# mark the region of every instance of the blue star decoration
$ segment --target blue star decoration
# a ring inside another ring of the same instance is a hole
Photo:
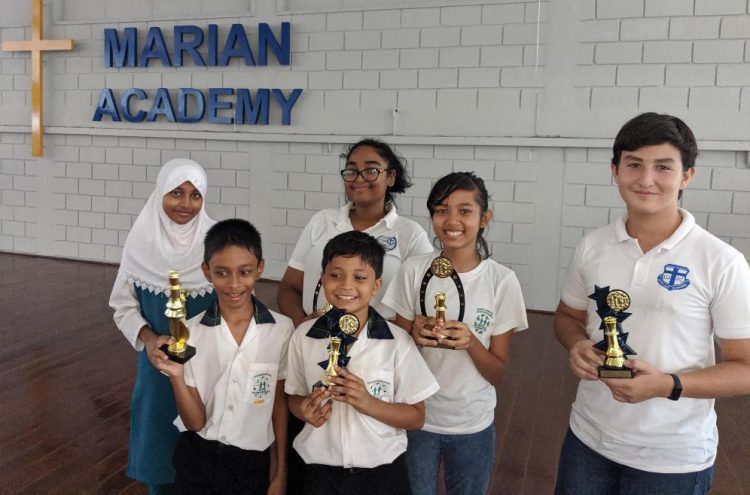
[[[339,352],[338,365],[339,367],[346,368],[350,359],[347,355],[348,346],[357,341],[357,338],[346,334],[342,331],[339,325],[339,318],[345,314],[345,311],[344,311],[333,306],[324,316],[328,327],[329,337],[337,337],[341,339],[340,354]],[[319,362],[318,365],[325,370],[329,364],[327,358],[326,360]],[[330,342],[327,349],[331,349]]]
[[[599,327],[599,330],[606,331],[606,326],[603,318],[611,316],[615,317],[617,321],[616,325],[618,334],[618,343],[626,357],[629,355],[638,355],[635,351],[626,344],[629,332],[624,332],[622,327],[621,322],[628,318],[633,313],[625,312],[619,312],[611,309],[607,303],[607,298],[610,292],[610,286],[600,287],[595,285],[594,293],[588,296],[596,302],[597,306],[597,313],[602,320]],[[607,349],[607,340],[606,337],[595,345],[594,347],[605,352]]]

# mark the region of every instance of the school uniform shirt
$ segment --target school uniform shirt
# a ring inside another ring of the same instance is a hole
[[[587,310],[586,332],[596,343],[604,338],[594,300],[588,298],[596,286],[624,290],[630,297],[629,317],[621,323],[624,332],[628,333],[627,343],[637,354],[634,358],[650,363],[662,372],[679,374],[715,365],[714,337],[725,339],[750,338],[750,270],[744,255],[695,224],[694,216],[681,209],[682,222],[673,235],[644,255],[637,241],[627,234],[624,217],[587,235],[580,241],[569,270],[561,300],[574,309]],[[581,381],[571,415],[570,426],[575,435],[588,446],[605,457],[627,466],[647,471],[665,473],[695,472],[711,466],[715,459],[718,440],[714,399],[695,399],[682,396],[677,402],[658,397],[633,405],[615,401],[607,387],[599,381]]]
[[[274,442],[272,415],[277,382],[286,378],[286,361],[289,339],[294,329],[291,319],[270,310],[253,295],[254,313],[242,342],[238,345],[215,303],[202,314],[189,321],[190,344],[196,347],[197,354],[185,364],[184,374],[186,385],[196,388],[205,406],[206,414],[206,425],[198,434],[205,439],[216,441],[248,450],[263,451]],[[178,416],[175,423],[181,431],[186,431],[182,421]]]
[[[349,217],[351,203],[339,208],[332,208],[319,211],[309,221],[300,236],[288,264],[290,267],[304,272],[303,297],[303,310],[308,314],[325,306],[326,302],[324,291],[320,289],[317,301],[317,308],[313,308],[314,293],[322,271],[321,267],[323,251],[327,242],[338,234],[354,230]],[[383,293],[403,261],[410,256],[431,252],[433,248],[423,228],[412,220],[399,216],[394,205],[390,203],[386,215],[373,226],[363,231],[373,236],[385,248],[381,290],[372,298],[371,305],[387,319],[392,320],[395,316],[390,309],[380,303]]]
[[[392,403],[414,404],[423,401],[438,390],[439,386],[407,333],[398,327],[389,323],[371,306],[366,325],[350,348],[348,370],[363,380],[371,394],[378,399]],[[390,463],[406,451],[407,439],[405,430],[390,426],[362,413],[347,404],[333,401],[330,418],[318,429],[307,423],[292,445],[307,464],[320,464],[343,467],[370,468]],[[318,363],[327,359],[329,340],[325,317],[302,323],[293,334],[289,347],[288,369],[285,390],[288,395],[308,396],[312,391],[313,385],[323,378],[323,370]]]
[[[467,434],[482,431],[494,422],[494,410],[496,403],[496,389],[479,372],[467,351],[427,347],[423,347],[419,350],[441,386],[440,390],[426,401],[426,420],[423,430],[443,434]],[[490,259],[484,259],[473,270],[459,274],[465,291],[465,312],[463,320],[485,348],[489,348],[491,337],[510,331],[519,331],[527,328],[527,317],[520,285],[513,271]],[[411,258],[404,263],[383,298],[383,302],[404,318],[412,320],[421,313],[419,293],[423,278],[438,252]],[[428,316],[434,316],[435,293],[443,291],[446,295],[446,320],[457,320],[459,315],[459,297],[457,288],[452,278],[441,279],[433,275],[428,284],[425,293],[425,306]]]

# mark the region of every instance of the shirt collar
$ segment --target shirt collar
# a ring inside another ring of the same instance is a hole
[[[258,324],[271,323],[271,324],[276,323],[274,318],[269,309],[258,299],[253,295],[250,296],[254,307],[254,312],[253,317],[257,325]],[[221,321],[221,316],[218,304],[218,298],[207,308],[200,323],[205,326],[211,327],[219,325]]]
[[[671,249],[679,243],[691,230],[695,224],[695,219],[693,215],[686,210],[680,208],[678,209],[682,219],[681,223],[671,236],[660,244],[660,249],[665,250]],[[627,214],[626,214],[617,219],[614,225],[614,230],[612,240],[613,243],[618,243],[630,240],[634,240],[627,232],[626,226]]]
[[[367,337],[373,339],[393,339],[388,323],[373,307],[369,307],[367,329]],[[327,320],[325,315],[317,319],[306,335],[312,338],[321,339],[330,337],[330,332],[327,325]]]
[[[342,232],[347,232],[353,229],[349,216],[350,210],[354,207],[353,203],[349,202],[340,208],[330,211],[328,215],[330,220],[334,223],[337,229]],[[375,224],[372,228],[383,222],[388,229],[392,229],[398,218],[397,208],[393,202],[390,202],[385,205],[386,210],[386,214],[380,221]]]

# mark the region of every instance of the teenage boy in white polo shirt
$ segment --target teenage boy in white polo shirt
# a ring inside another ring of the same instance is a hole
[[[386,321],[369,303],[381,286],[384,250],[375,238],[362,232],[351,231],[337,236],[328,242],[323,252],[322,281],[327,301],[334,305],[334,310],[355,315],[360,323],[353,340],[344,337],[343,344],[348,360],[347,370],[337,366],[338,377],[331,378],[332,386],[311,391],[322,377],[324,369],[318,364],[328,357],[329,334],[338,330],[335,320],[332,328],[329,315],[302,323],[293,334],[289,347],[288,372],[285,386],[291,412],[306,423],[293,445],[306,464],[303,491],[308,494],[346,493],[399,495],[410,493],[405,457],[407,442],[405,429],[420,429],[424,422],[424,400],[436,392],[439,387],[408,333]]]
[[[577,247],[554,320],[556,337],[569,352],[569,363],[574,374],[581,379],[570,419],[570,428],[562,446],[556,489],[557,494],[700,494],[709,492],[718,442],[714,398],[750,393],[750,270],[744,255],[696,225],[693,215],[678,207],[678,200],[694,174],[697,146],[692,131],[677,117],[646,112],[624,124],[613,145],[612,174],[627,208],[626,216],[585,236]],[[592,346],[603,337],[596,303],[590,298],[596,287],[623,290],[630,296],[629,316],[620,323],[628,334],[627,345],[638,353],[638,359],[627,359],[624,364],[635,371],[635,378],[599,378],[597,367],[603,364],[603,352]],[[715,363],[714,338],[720,347],[723,362]]]
[[[204,312],[189,321],[190,344],[196,347],[198,354],[183,366],[165,359],[159,368],[169,375],[173,386],[179,414],[175,423],[182,432],[175,449],[176,485],[179,493],[230,493],[283,495],[285,486],[287,407],[284,385],[288,344],[293,328],[292,320],[270,310],[252,294],[255,283],[260,277],[264,268],[260,234],[249,222],[237,218],[217,222],[206,234],[203,268],[204,275],[215,287],[217,301]],[[276,439],[275,472],[270,476],[270,447]]]

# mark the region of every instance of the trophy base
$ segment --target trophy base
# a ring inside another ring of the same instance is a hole
[[[605,366],[599,366],[598,369],[598,376],[602,378],[633,378],[635,374],[634,370],[626,367],[620,368],[609,368]]]
[[[167,356],[170,361],[176,362],[180,364],[184,364],[196,355],[196,348],[192,346],[187,345],[184,351],[178,354],[170,352],[168,344],[163,344],[160,348]]]

